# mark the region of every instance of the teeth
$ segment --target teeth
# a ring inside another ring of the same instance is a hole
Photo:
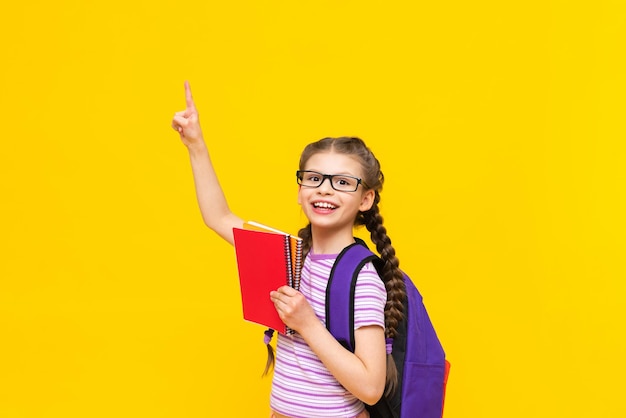
[[[334,209],[337,208],[333,205],[329,203],[325,202],[316,202],[315,201],[314,206],[318,208]]]

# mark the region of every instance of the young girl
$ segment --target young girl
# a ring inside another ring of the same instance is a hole
[[[364,405],[373,405],[380,399],[386,386],[388,392],[392,392],[396,381],[395,366],[389,353],[390,342],[402,317],[402,302],[405,293],[402,274],[378,209],[379,197],[384,178],[377,159],[359,138],[326,138],[308,145],[303,151],[297,175],[298,202],[310,223],[298,232],[304,241],[305,259],[299,292],[285,285],[269,294],[280,317],[295,333],[291,335],[279,335],[270,403],[273,417],[351,417],[370,417]],[[325,290],[330,271],[337,256],[346,246],[354,243],[353,227],[365,224],[381,257],[385,261],[381,279],[370,262],[358,274],[355,297],[355,352],[347,351],[325,328]],[[175,114],[172,124],[189,152],[199,206],[206,225],[233,245],[233,227],[242,228],[244,221],[230,210],[209,157],[189,85],[185,82],[186,109]]]

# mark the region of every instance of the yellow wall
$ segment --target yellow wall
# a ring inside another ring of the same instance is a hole
[[[446,418],[557,417],[624,417],[624,329],[626,201],[624,48],[626,7],[618,0],[505,2],[492,0],[433,2],[294,1],[186,2],[40,0],[6,4],[1,15],[0,141],[0,417],[266,417],[269,380],[259,378],[264,364],[263,328],[241,321],[234,251],[203,226],[196,206],[186,151],[168,125],[174,112],[184,107],[183,80],[190,79],[218,170],[233,209],[242,216],[294,231],[305,221],[296,203],[294,172],[300,150],[306,143],[327,135],[360,135],[375,149],[387,176],[382,209],[404,268],[417,280],[453,366],[446,405]]]

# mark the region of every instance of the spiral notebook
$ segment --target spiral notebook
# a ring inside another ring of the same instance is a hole
[[[268,294],[284,285],[288,285],[298,290],[299,286],[302,267],[302,240],[298,237],[280,231],[255,222],[245,222],[244,228],[234,228],[233,230],[242,301],[243,315],[245,320],[261,324],[285,334],[292,332],[282,322]]]

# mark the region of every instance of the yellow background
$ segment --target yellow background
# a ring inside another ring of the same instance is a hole
[[[445,417],[625,417],[624,386],[625,209],[625,5],[620,0],[503,2],[493,0],[432,2],[290,1],[185,2],[42,0],[5,4],[0,18],[1,60],[0,229],[0,417],[267,417],[269,380],[260,378],[265,359],[261,327],[242,321],[233,250],[203,226],[197,209],[186,150],[169,126],[173,113],[184,108],[183,80],[191,82],[215,164],[232,207],[239,215],[294,232],[305,221],[296,203],[295,169],[302,146],[323,136],[356,135],[363,137],[381,159],[388,182],[382,196],[383,216],[404,268],[417,281],[452,364]]]

